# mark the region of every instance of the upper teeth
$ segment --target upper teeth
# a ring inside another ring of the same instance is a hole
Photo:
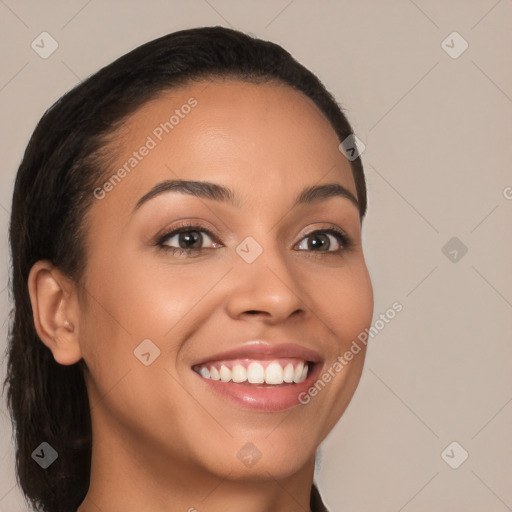
[[[242,383],[247,381],[250,383],[282,384],[283,382],[290,383],[301,383],[306,379],[308,371],[308,366],[307,362],[299,361],[295,368],[291,362],[287,364],[283,367],[278,361],[272,361],[265,367],[257,361],[253,361],[246,367],[241,364],[234,364],[231,370],[226,364],[221,364],[219,369],[214,365],[209,367],[205,366],[200,366],[197,371],[204,378],[226,382]]]

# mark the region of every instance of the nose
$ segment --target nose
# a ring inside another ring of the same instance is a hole
[[[290,317],[298,318],[307,316],[307,307],[304,301],[304,292],[301,288],[299,280],[291,265],[283,256],[278,249],[275,250],[268,248],[252,263],[247,263],[241,259],[237,263],[237,267],[232,274],[232,286],[229,292],[226,308],[229,316],[234,319],[260,317],[266,324],[277,324],[285,321]]]

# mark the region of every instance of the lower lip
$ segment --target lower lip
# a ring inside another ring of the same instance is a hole
[[[280,385],[265,385],[243,383],[223,382],[219,380],[206,379],[194,372],[203,382],[222,397],[227,400],[239,406],[249,409],[266,412],[281,411],[300,404],[299,397],[302,393],[306,393],[313,383],[320,371],[321,364],[317,363],[308,372],[307,378],[302,383],[284,383]]]

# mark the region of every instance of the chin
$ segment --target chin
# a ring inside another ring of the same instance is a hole
[[[312,442],[305,446],[304,439],[309,437],[297,428],[296,435],[288,435],[285,431],[280,435],[270,434],[266,432],[258,436],[245,436],[241,439],[233,439],[214,450],[209,450],[208,459],[203,461],[211,472],[225,476],[229,474],[229,480],[258,482],[273,479],[285,479],[295,474],[309,464],[314,467],[315,456],[317,445]],[[293,438],[298,440],[292,442]]]

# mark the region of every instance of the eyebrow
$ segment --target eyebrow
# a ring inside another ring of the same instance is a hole
[[[222,185],[204,181],[176,180],[166,180],[155,185],[152,189],[139,199],[133,211],[137,210],[145,203],[159,195],[168,192],[175,192],[191,195],[200,198],[208,199],[223,202],[231,205],[240,208],[241,204],[240,198],[236,196],[232,190]],[[356,197],[345,187],[337,183],[324,184],[307,187],[298,195],[294,203],[293,207],[305,204],[309,204],[328,199],[332,197],[341,197],[347,199],[351,202],[359,209],[359,203]]]

